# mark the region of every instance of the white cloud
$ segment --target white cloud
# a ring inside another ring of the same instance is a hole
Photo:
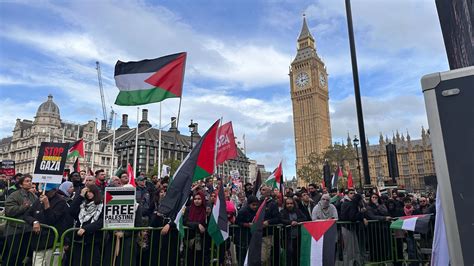
[[[383,98],[381,97],[362,97],[362,102],[366,136],[371,140],[378,140],[379,134],[391,136],[393,132],[400,131],[400,133],[408,131],[413,139],[420,137],[421,127],[427,128],[427,119],[425,113],[424,101],[422,96],[413,96],[396,96]],[[354,96],[351,95],[339,101],[331,101],[331,124],[332,128],[333,142],[337,141],[346,140],[348,131],[352,137],[358,134],[357,116],[356,112]]]

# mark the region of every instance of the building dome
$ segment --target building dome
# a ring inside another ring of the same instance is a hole
[[[35,124],[38,124],[55,126],[59,127],[60,125],[60,113],[59,108],[53,101],[53,97],[52,95],[48,95],[48,100],[42,103],[38,108],[35,119]]]
[[[50,93],[50,95],[48,95],[48,100],[40,105],[37,111],[36,115],[39,116],[43,115],[56,116],[60,116],[59,108],[53,101],[53,97]]]

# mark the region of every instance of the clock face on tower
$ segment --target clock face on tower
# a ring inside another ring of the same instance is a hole
[[[301,72],[301,73],[297,75],[295,83],[299,88],[303,88],[305,86],[309,83],[309,77],[307,73],[305,72]]]
[[[320,82],[321,86],[325,86],[326,82],[325,75],[324,77],[323,73],[320,73]]]

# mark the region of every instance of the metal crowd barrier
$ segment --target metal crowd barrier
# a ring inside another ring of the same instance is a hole
[[[402,262],[406,263],[410,265],[417,265],[421,263],[429,263],[431,259],[432,244],[434,236],[434,217],[432,214],[432,218],[430,221],[429,228],[426,234],[419,233],[402,230],[390,230],[393,236],[394,256],[394,260],[397,262]]]
[[[78,228],[67,229],[58,239],[58,233],[54,228],[42,225],[43,234],[35,236],[31,231],[31,227],[20,220],[0,216],[0,248],[1,252],[0,265],[22,265],[26,258],[34,261],[33,253],[55,250],[50,262],[45,261],[43,265],[136,265],[187,265],[191,266],[204,265],[243,265],[251,236],[250,229],[234,225],[230,226],[229,239],[217,246],[206,232],[202,234],[186,227],[184,238],[180,238],[176,228],[171,228],[167,234],[162,234],[162,228],[141,227],[137,228],[102,229],[92,234],[86,232],[82,237],[77,234]],[[414,252],[407,254],[407,232],[398,232],[389,228],[390,223],[386,222],[372,221],[366,226],[362,223],[343,222],[339,221],[337,225],[337,238],[335,259],[337,265],[356,264],[361,265],[399,262],[412,263],[429,261],[429,257],[433,230],[429,231],[426,235],[413,234]],[[300,226],[290,226],[274,225],[264,228],[262,243],[262,265],[300,265]],[[52,244],[42,249],[38,246],[43,242]],[[2,221],[9,223],[1,230]],[[400,239],[401,234],[406,236]]]
[[[32,262],[41,262],[41,265],[49,265],[51,266],[57,261],[55,249],[58,239],[58,233],[56,229],[50,226],[41,224],[41,229],[39,233],[32,232],[32,226],[27,224],[22,220],[12,218],[3,216],[0,216],[0,250],[1,254],[0,259],[0,265],[31,265]]]

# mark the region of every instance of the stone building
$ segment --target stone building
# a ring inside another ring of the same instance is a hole
[[[97,136],[96,121],[89,121],[84,124],[78,124],[67,122],[61,119],[60,114],[60,109],[53,100],[53,96],[49,95],[47,101],[41,104],[38,108],[34,120],[21,119],[17,119],[12,136],[4,138],[0,140],[0,160],[10,159],[15,161],[16,172],[23,173],[33,173],[35,159],[41,142],[73,142],[82,137],[85,142],[85,158],[80,161],[82,169],[92,168],[97,169],[103,169],[109,172],[111,161],[111,146],[108,142],[102,141],[96,141],[94,146],[92,140],[98,140]],[[65,168],[67,168],[74,162],[68,162]],[[93,153],[95,159],[93,164],[92,159]]]
[[[324,152],[327,147],[331,145],[331,132],[329,112],[329,99],[327,78],[328,74],[324,63],[318,55],[316,49],[315,41],[310,32],[304,17],[302,29],[297,41],[297,53],[295,58],[291,64],[289,73],[290,81],[290,88],[293,110],[293,115],[296,155],[296,170],[301,169],[307,162],[308,156],[313,153],[320,154]]]
[[[412,140],[408,132],[405,136],[398,132],[390,139],[386,136],[380,135],[378,144],[368,145],[369,172],[371,177],[371,184],[374,185],[382,183],[390,183],[391,179],[389,176],[388,163],[386,153],[386,145],[390,143],[395,144],[397,153],[399,176],[396,180],[399,187],[403,187],[410,191],[424,190],[428,187],[434,185],[436,173],[435,172],[434,162],[429,134],[422,127],[421,134],[421,139]],[[359,180],[359,174],[357,168],[357,159],[344,163],[346,169],[350,167],[354,177],[354,185],[358,188]],[[352,141],[348,136],[347,145],[353,147]],[[360,157],[360,164],[362,168],[362,161]],[[359,149],[359,157],[360,155],[360,146]]]

